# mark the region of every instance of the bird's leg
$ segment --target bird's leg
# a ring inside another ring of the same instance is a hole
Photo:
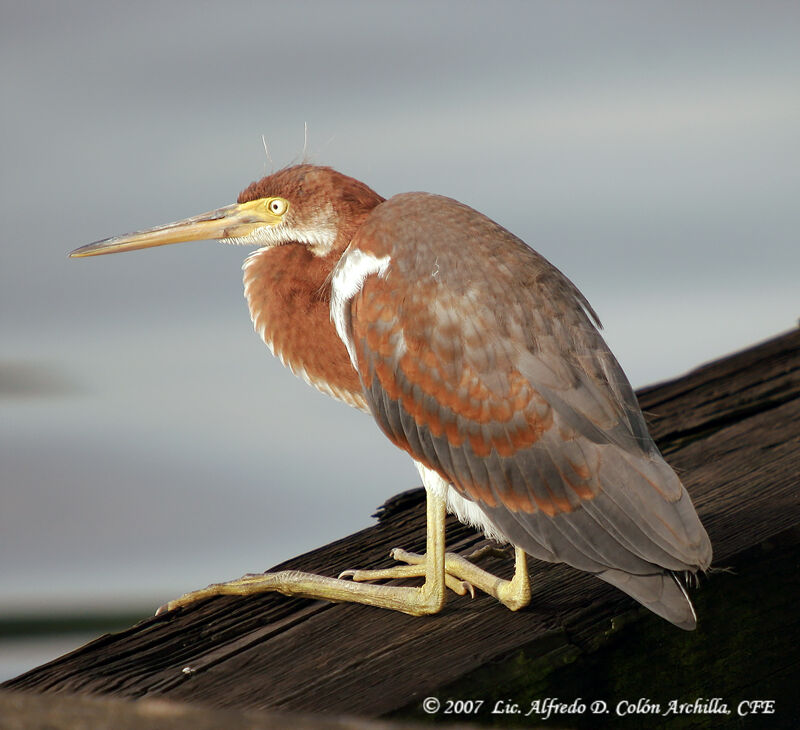
[[[465,558],[455,553],[445,553],[445,577],[455,581],[463,581],[471,587],[475,587],[494,597],[511,610],[517,610],[529,604],[531,595],[526,552],[515,546],[515,574],[511,580],[504,580],[478,567]],[[420,569],[424,567],[427,557],[399,549],[394,549],[391,554],[394,559],[408,564],[384,571],[348,571],[348,575],[354,580],[370,580],[388,577],[399,577],[403,575],[420,575]],[[404,573],[403,571],[409,568],[417,570]]]
[[[502,579],[478,567],[465,558],[455,553],[444,553],[444,524],[441,529],[443,567],[446,584],[458,593],[464,595],[458,586],[465,588],[474,596],[473,586],[494,597],[511,610],[517,610],[529,604],[531,596],[526,553],[515,546],[515,573],[511,581]],[[363,581],[424,575],[429,566],[431,530],[430,506],[435,494],[444,506],[449,482],[438,473],[420,462],[415,462],[428,495],[428,538],[429,542],[427,556],[396,549],[391,552],[392,558],[407,564],[386,570],[371,570],[347,571],[341,575],[351,577],[353,581]],[[484,551],[477,551],[473,557],[480,557]]]
[[[229,582],[211,585],[206,588],[189,593],[161,607],[158,614],[210,597],[221,595],[247,595],[255,593],[276,591],[285,595],[341,602],[356,602],[396,610],[413,615],[422,615],[436,613],[443,607],[445,600],[445,524],[446,510],[444,497],[429,491],[427,497],[427,535],[426,556],[421,556],[415,565],[401,567],[414,569],[414,575],[425,575],[423,586],[413,587],[367,584],[296,571],[282,571],[274,573],[250,574]],[[452,578],[449,583],[456,585]]]

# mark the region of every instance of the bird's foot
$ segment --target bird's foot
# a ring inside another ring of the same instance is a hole
[[[476,561],[485,557],[491,557],[499,559],[510,559],[513,555],[513,549],[509,546],[503,546],[499,547],[495,545],[485,545],[477,549],[465,556],[466,559],[472,562]]]
[[[515,552],[516,563],[515,576],[510,580],[504,580],[478,567],[462,556],[449,552],[445,553],[445,581],[447,586],[459,595],[464,595],[468,590],[474,598],[474,587],[494,597],[511,610],[517,610],[529,604],[531,595],[525,553],[516,547]],[[406,564],[383,570],[352,570],[343,572],[339,577],[348,577],[355,581],[365,581],[394,578],[425,576],[426,556],[395,548],[391,553],[391,558]]]
[[[444,604],[444,584],[428,580],[420,587],[360,584],[350,581],[297,571],[281,571],[276,573],[248,574],[238,579],[223,583],[213,584],[205,588],[188,593],[160,607],[156,612],[157,616],[181,607],[188,606],[207,598],[225,595],[241,596],[267,592],[278,592],[284,595],[337,602],[355,602],[399,611],[412,615],[425,615],[438,612]],[[426,575],[417,571],[416,575]]]
[[[425,556],[411,553],[398,549],[393,549],[390,553],[391,558],[408,564],[385,569],[362,569],[346,570],[339,574],[338,579],[350,578],[353,582],[359,582],[417,577],[425,577],[427,569]],[[474,598],[474,587],[467,581],[461,580],[449,574],[445,568],[444,585],[458,595],[463,596],[468,593]],[[406,560],[405,556],[413,556],[414,560]]]

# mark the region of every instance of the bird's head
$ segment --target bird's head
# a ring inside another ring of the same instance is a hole
[[[284,169],[251,184],[239,195],[237,203],[206,213],[165,225],[102,240],[79,248],[70,253],[71,257],[82,257],[128,251],[194,240],[216,239],[228,243],[271,247],[289,243],[305,244],[316,256],[326,256],[332,251],[343,250],[370,211],[384,199],[365,185],[328,167],[303,164]]]

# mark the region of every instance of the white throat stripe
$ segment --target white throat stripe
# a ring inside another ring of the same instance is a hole
[[[374,274],[384,277],[391,261],[388,255],[380,258],[356,248],[347,251],[335,268],[332,277],[332,290],[330,310],[333,323],[340,338],[347,348],[353,367],[358,370],[353,343],[349,328],[349,319],[346,315],[346,309],[352,299],[361,289],[367,277]]]

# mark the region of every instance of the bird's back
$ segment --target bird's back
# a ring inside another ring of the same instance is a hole
[[[348,256],[360,251],[385,264],[379,274],[369,275],[349,303],[347,329],[369,407],[384,432],[399,446],[453,483],[451,506],[483,528],[519,546],[534,557],[570,564],[612,582],[664,617],[688,629],[695,623],[691,606],[671,572],[704,570],[711,561],[711,545],[683,486],[653,443],[628,380],[595,327],[596,315],[577,288],[552,264],[496,223],[468,207],[447,198],[421,193],[399,195],[376,207],[353,240]]]

